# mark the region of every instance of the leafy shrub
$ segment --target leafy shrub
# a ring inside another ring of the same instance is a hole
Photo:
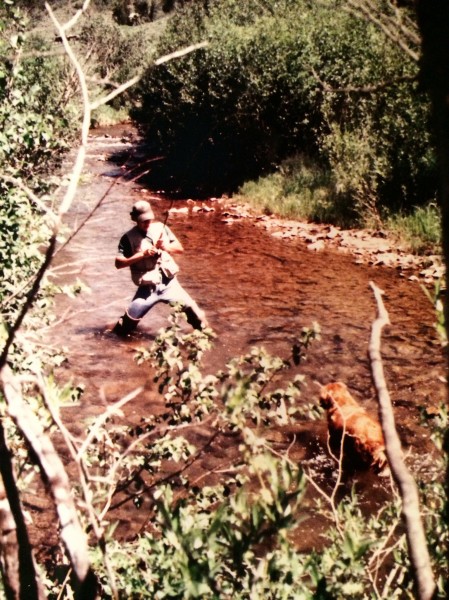
[[[289,155],[301,155],[315,161],[319,169],[332,170],[335,200],[345,196],[359,220],[381,217],[383,206],[399,207],[409,202],[419,203],[433,196],[434,190],[430,181],[434,166],[427,130],[428,106],[414,89],[413,79],[417,74],[417,65],[382,35],[375,25],[367,23],[346,12],[340,3],[331,0],[312,4],[303,0],[236,3],[232,0],[216,0],[208,3],[207,10],[200,2],[190,5],[171,20],[157,49],[160,55],[207,39],[208,47],[149,71],[139,88],[141,108],[135,111],[135,116],[150,141],[167,156],[162,173],[171,189],[182,188],[186,191],[208,192],[233,191],[243,182],[271,171]]]
[[[46,57],[43,51],[47,49],[45,43],[36,37],[26,41],[24,34],[26,23],[20,12],[11,7],[5,6],[1,15],[1,19],[11,42],[1,41],[0,78],[0,160],[2,167],[0,178],[0,197],[1,201],[0,220],[0,247],[2,255],[0,298],[2,305],[2,320],[9,325],[13,322],[26,299],[32,280],[43,261],[42,249],[49,238],[52,224],[48,214],[53,208],[51,192],[59,181],[52,175],[69,147],[75,121],[73,112],[60,101],[64,90],[64,65],[58,60]],[[37,304],[43,309],[50,304],[45,292],[38,295]],[[25,47],[31,54],[30,58],[20,57]]]
[[[128,30],[114,23],[110,17],[101,13],[82,23],[79,36],[80,41],[89,57],[89,68],[95,72],[96,76],[110,84],[122,84],[143,70],[151,61],[154,51],[152,40],[145,29],[135,28]],[[128,91],[115,98],[110,105],[117,110],[129,104],[132,92]]]
[[[417,253],[424,254],[430,252],[434,254],[441,254],[441,214],[438,207],[434,202],[427,205],[414,207],[407,213],[400,213],[390,216],[386,221],[388,228],[397,233],[400,238],[403,239],[412,250]]]

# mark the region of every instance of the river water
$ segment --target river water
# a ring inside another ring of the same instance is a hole
[[[110,156],[136,151],[126,128],[92,133],[85,171],[69,219],[72,228],[81,223],[104,195],[104,200],[80,231],[57,256],[54,273],[61,284],[79,276],[91,290],[74,299],[60,296],[57,303],[58,323],[48,332],[53,345],[66,347],[67,359],[57,375],[83,385],[85,390],[79,404],[62,412],[73,433],[83,435],[87,421],[142,384],[146,388],[127,406],[125,420],[134,424],[157,407],[147,370],[134,362],[135,349],[150,344],[161,327],[165,326],[169,308],[159,304],[142,321],[136,334],[128,340],[119,339],[107,331],[123,312],[134,292],[128,270],[116,271],[114,264],[119,236],[130,227],[129,212],[135,199],[150,199],[156,215],[164,220],[169,209],[168,223],[186,248],[179,258],[180,280],[205,311],[217,337],[206,359],[206,370],[220,370],[228,359],[260,345],[285,358],[302,328],[318,321],[323,338],[312,345],[300,370],[307,377],[301,398],[306,402],[317,402],[318,388],[312,382],[344,381],[368,410],[377,411],[367,351],[371,324],[376,315],[376,306],[369,284],[372,280],[382,289],[392,325],[384,329],[382,351],[386,376],[395,409],[397,428],[413,469],[424,471],[430,467],[432,447],[427,430],[420,424],[420,408],[433,408],[444,399],[444,358],[433,327],[434,312],[418,283],[402,278],[396,270],[357,264],[352,256],[333,251],[312,252],[300,241],[277,239],[247,219],[232,218],[229,203],[170,200],[127,179]],[[324,419],[299,425],[294,436],[281,429],[270,433],[279,452],[288,448],[291,459],[312,466],[321,478],[331,477],[326,448],[326,424]],[[238,458],[236,443],[229,439],[207,452],[198,465],[198,474],[223,470]],[[123,535],[137,531],[145,521],[145,511],[136,514],[131,501],[117,512]],[[387,493],[388,484],[368,473],[359,475],[360,490],[369,490],[370,501]],[[313,540],[313,526],[307,528]]]

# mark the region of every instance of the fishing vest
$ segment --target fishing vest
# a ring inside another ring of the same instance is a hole
[[[163,223],[157,222],[151,224],[146,234],[140,230],[137,226],[134,227],[125,234],[130,242],[132,253],[131,255],[149,248],[153,246],[162,237],[165,243],[169,243],[170,239]],[[159,271],[159,255],[146,257],[130,266],[132,280],[136,286],[144,284],[142,277],[146,276],[148,284],[154,274],[154,281],[150,282],[157,284],[160,276]],[[150,275],[153,270],[154,273]]]

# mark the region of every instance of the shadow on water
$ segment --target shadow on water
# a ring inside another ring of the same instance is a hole
[[[336,252],[311,252],[299,241],[283,241],[273,237],[247,219],[231,218],[229,205],[216,200],[201,202],[172,200],[139,186],[137,169],[124,176],[122,166],[131,152],[134,160],[145,160],[144,149],[135,146],[130,132],[95,132],[90,141],[84,178],[69,216],[72,227],[82,222],[104,195],[104,200],[84,226],[58,256],[55,264],[59,284],[79,277],[91,290],[74,299],[61,296],[57,304],[58,324],[48,332],[52,345],[66,347],[68,360],[58,374],[85,385],[80,405],[64,409],[64,414],[74,433],[83,433],[87,421],[140,385],[144,389],[126,408],[126,420],[135,425],[142,417],[160,409],[146,367],[139,367],[133,359],[136,348],[149,345],[167,321],[169,307],[159,304],[147,315],[132,338],[122,341],[106,331],[124,311],[134,292],[128,271],[113,268],[119,236],[130,227],[129,210],[136,199],[149,199],[157,216],[163,221],[170,207],[177,209],[168,214],[168,223],[186,248],[179,260],[181,281],[206,312],[217,337],[212,351],[207,355],[205,369],[217,371],[233,356],[244,354],[252,345],[262,345],[273,353],[286,358],[302,329],[317,321],[321,326],[322,340],[313,344],[300,370],[306,377],[302,398],[305,403],[317,401],[317,388],[312,382],[344,381],[368,410],[377,410],[367,354],[371,325],[377,310],[368,284],[372,279],[385,293],[384,299],[392,324],[384,331],[382,352],[400,437],[410,453],[410,463],[419,466],[432,449],[427,431],[420,425],[419,407],[438,404],[444,397],[444,386],[438,379],[444,368],[441,351],[433,329],[434,313],[418,284],[399,277],[396,271],[356,264],[350,256]],[[336,473],[326,450],[326,425],[324,421],[301,422],[294,433],[277,428],[270,432],[278,451],[288,451],[291,459],[306,466],[326,488],[332,485]],[[194,478],[209,472],[209,481],[223,477],[214,473],[238,460],[238,442],[231,437],[212,445],[195,467]],[[362,494],[368,491],[366,503],[373,507],[388,494],[388,485],[369,473],[351,475],[343,488],[346,492],[355,481]],[[123,532],[132,533],[141,527],[145,517],[125,502],[117,513]],[[302,542],[311,546],[322,524],[306,522],[308,536]],[[206,432],[191,433],[192,441],[200,441]],[[109,161],[114,154],[117,164]]]

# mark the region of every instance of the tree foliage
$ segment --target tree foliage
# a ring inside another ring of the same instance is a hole
[[[163,53],[199,40],[209,40],[206,48],[176,63],[171,63],[149,71],[140,86],[141,108],[135,114],[149,140],[167,155],[165,174],[173,173],[171,187],[232,191],[243,181],[275,168],[281,160],[293,154],[302,154],[331,172],[336,201],[348,202],[356,214],[376,213],[378,205],[393,208],[433,198],[434,188],[430,180],[434,173],[434,163],[427,130],[428,106],[417,90],[418,66],[375,25],[346,10],[345,3],[329,0],[315,3],[299,0],[235,2],[231,0],[215,0],[206,5],[194,3],[173,18],[160,42],[159,51]]]
[[[0,196],[2,208],[0,216],[0,248],[2,256],[0,295],[3,327],[10,327],[27,298],[34,277],[43,262],[42,245],[48,241],[51,224],[51,214],[54,207],[53,194],[59,182],[54,173],[62,158],[67,151],[74,132],[75,113],[61,101],[67,81],[65,75],[65,65],[56,58],[43,58],[47,48],[43,41],[36,38],[25,43],[26,20],[18,10],[5,4],[0,13],[0,160],[2,167],[0,178]],[[39,294],[36,300],[41,309],[49,306],[48,288],[45,292]]]
[[[113,14],[118,23],[126,25],[136,25],[146,22],[150,22],[161,19],[171,13],[191,0],[114,0],[113,5]],[[97,0],[97,2],[102,2],[106,3],[110,0]]]

